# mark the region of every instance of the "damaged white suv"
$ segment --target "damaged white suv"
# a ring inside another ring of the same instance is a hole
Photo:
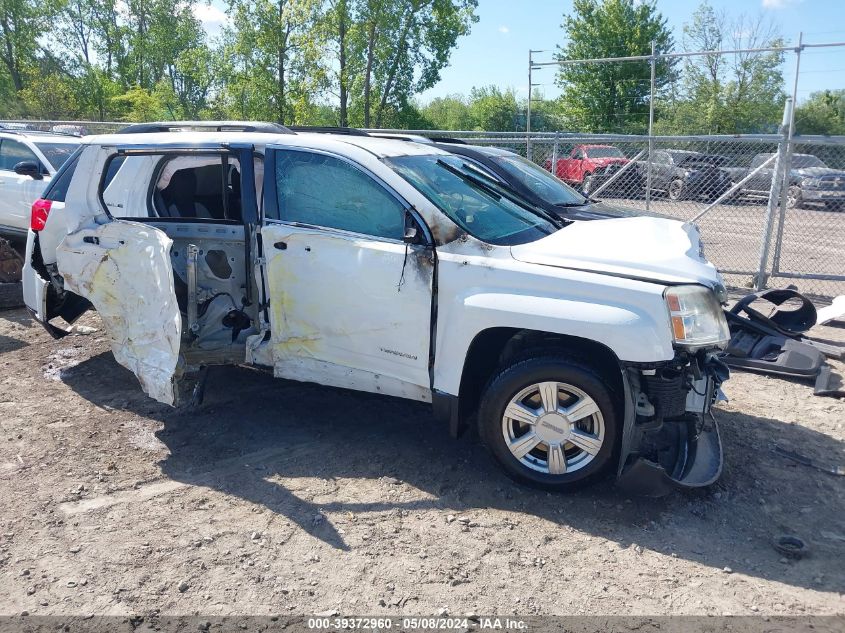
[[[713,483],[721,473],[722,447],[710,408],[727,373],[716,355],[730,337],[720,304],[725,299],[721,276],[702,256],[697,228],[681,222],[647,217],[567,222],[547,215],[457,157],[428,145],[380,138],[301,133],[267,125],[232,131],[157,132],[152,125],[135,127],[139,132],[88,138],[34,207],[24,278],[26,304],[56,337],[65,333],[52,319],[72,322],[91,306],[100,314],[117,361],[134,372],[146,393],[162,402],[176,404],[179,380],[213,364],[250,364],[272,370],[275,376],[429,402],[455,435],[476,416],[481,437],[508,474],[523,482],[563,491],[613,473],[630,488],[652,494]]]

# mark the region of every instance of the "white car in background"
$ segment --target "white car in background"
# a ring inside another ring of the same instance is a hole
[[[0,235],[13,238],[25,238],[30,224],[32,204],[38,199],[48,183],[66,160],[77,148],[81,141],[79,137],[55,133],[0,128]]]

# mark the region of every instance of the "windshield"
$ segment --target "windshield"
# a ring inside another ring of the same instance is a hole
[[[825,163],[815,156],[811,155],[797,154],[792,155],[792,168],[826,167]]]
[[[528,159],[515,155],[513,156],[501,156],[494,158],[507,173],[540,198],[553,205],[583,205],[588,201],[583,196],[560,180]]]
[[[393,158],[384,160],[389,166],[424,195],[440,210],[465,231],[480,240],[494,245],[512,245],[532,242],[556,231],[557,227],[540,215],[509,200],[484,183],[484,176],[456,156],[440,155],[419,155]]]
[[[35,145],[44,155],[54,170],[58,170],[61,166],[71,155],[77,149],[78,145],[74,143],[58,143],[36,142]]]
[[[587,155],[591,158],[624,158],[624,155],[622,151],[615,147],[607,146],[596,146],[592,147],[587,147],[586,150]]]

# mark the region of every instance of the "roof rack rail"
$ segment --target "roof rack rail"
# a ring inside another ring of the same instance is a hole
[[[281,134],[292,134],[291,129],[278,123],[245,121],[163,121],[157,122],[142,123],[130,125],[118,131],[117,134],[131,134],[152,133],[194,130],[198,131],[237,132],[257,132]]]
[[[358,128],[348,127],[324,126],[315,126],[293,125],[287,127],[294,132],[300,132],[323,133],[356,136],[371,136],[366,132]]]
[[[460,138],[444,137],[429,137],[431,141],[435,143],[456,144],[460,144],[464,145],[468,144],[466,140],[458,139]]]

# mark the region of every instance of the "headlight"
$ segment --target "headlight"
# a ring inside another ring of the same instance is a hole
[[[712,346],[724,347],[730,339],[730,332],[722,309],[713,291],[702,286],[694,285],[668,287],[664,294],[669,313],[674,343],[679,346],[691,349]]]

